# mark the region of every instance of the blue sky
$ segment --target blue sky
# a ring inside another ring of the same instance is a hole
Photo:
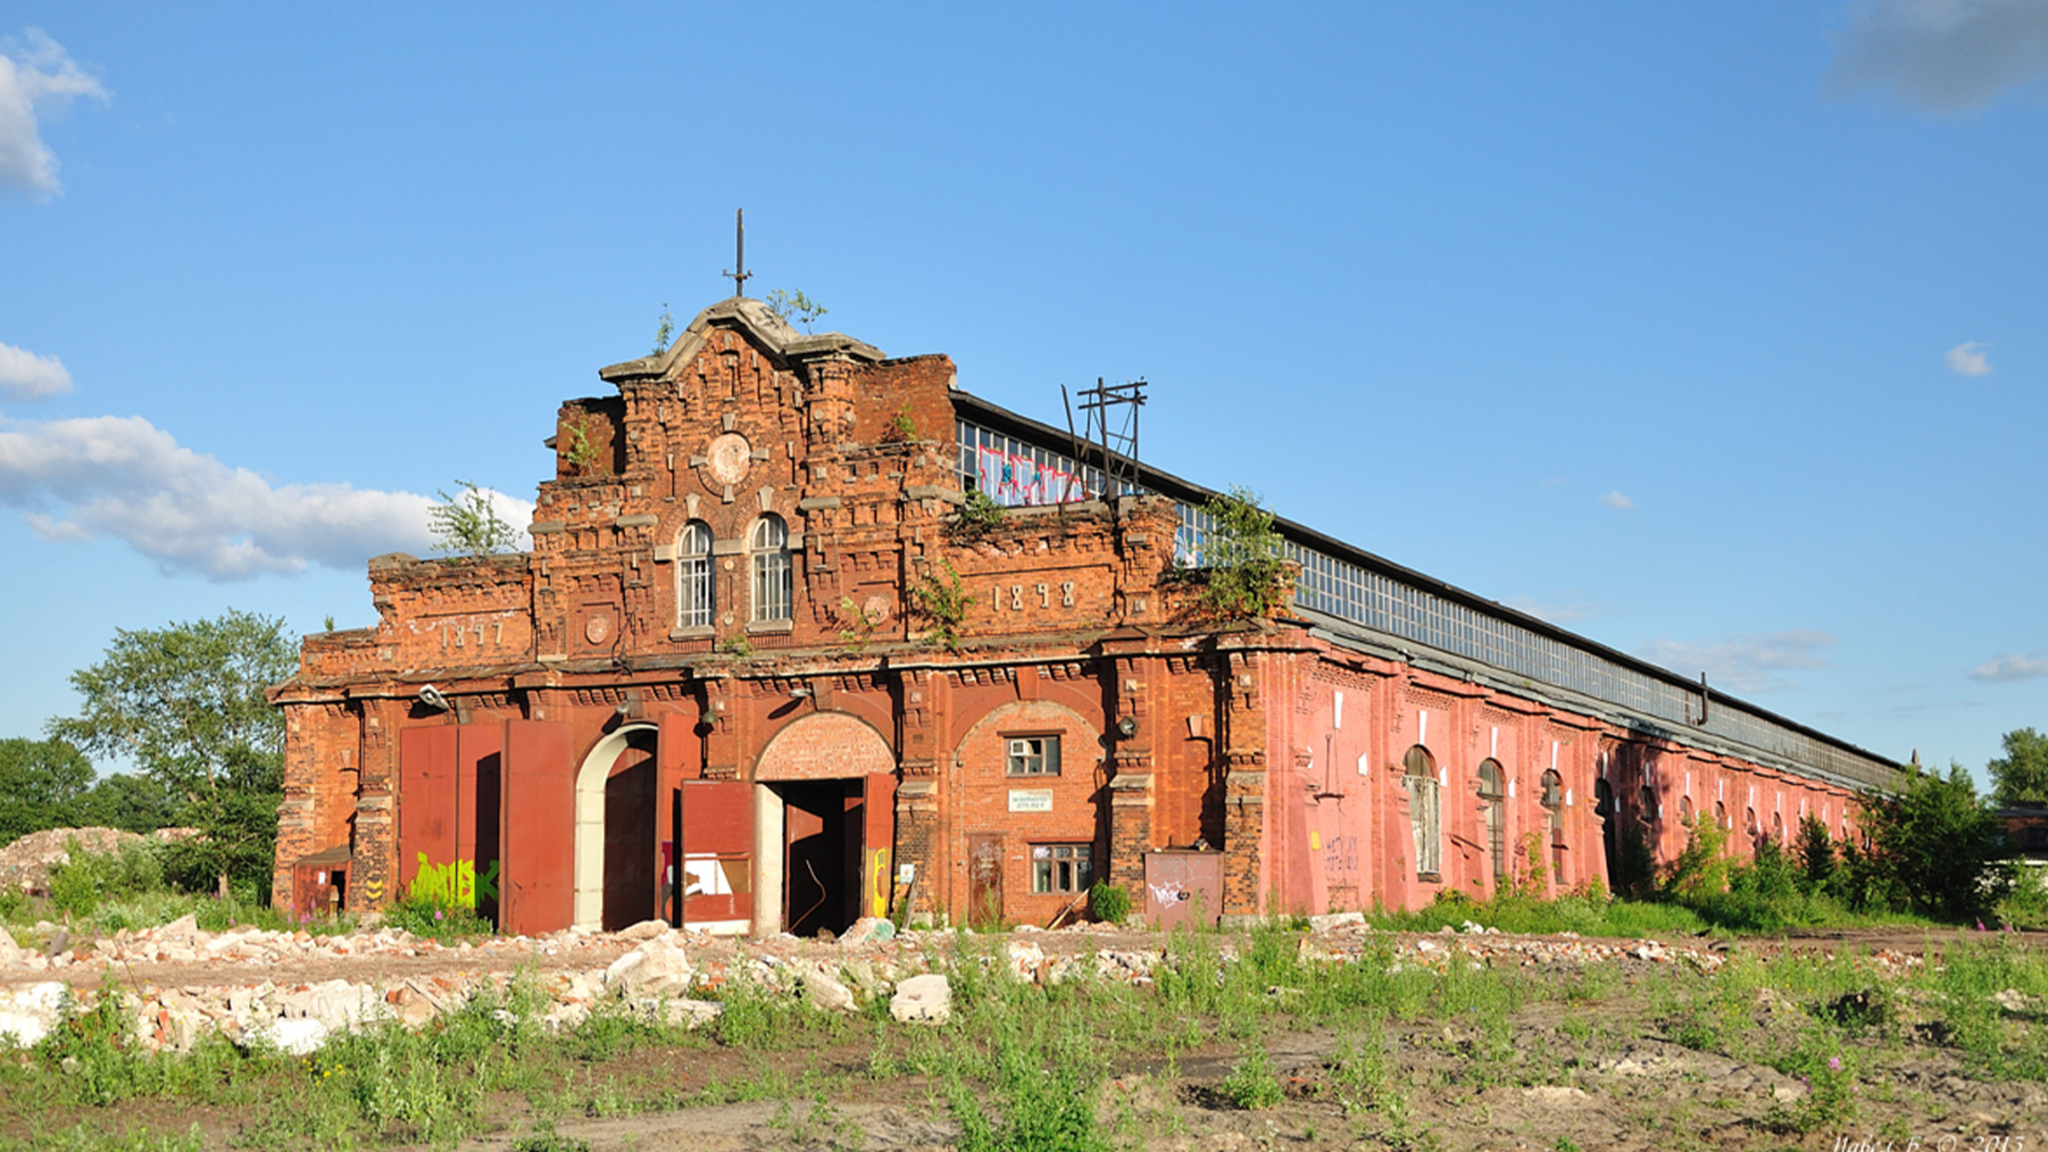
[[[664,302],[683,320],[729,292],[733,209],[747,209],[750,293],[799,288],[831,308],[822,322],[897,354],[949,353],[969,391],[1057,422],[1060,385],[1148,378],[1144,456],[1212,486],[1249,485],[1279,511],[1411,567],[1550,618],[1884,754],[1981,767],[2008,728],[2048,725],[2048,484],[2042,467],[2048,366],[2048,2],[2036,0],[1606,4],[896,6],[674,5],[598,9],[360,5],[324,10],[0,1],[0,626],[0,735],[31,735],[76,705],[66,680],[115,633],[240,608],[281,615],[298,631],[372,622],[362,561],[383,550],[426,551],[426,497],[464,478],[530,501],[558,401],[606,391],[595,369],[648,351]]]

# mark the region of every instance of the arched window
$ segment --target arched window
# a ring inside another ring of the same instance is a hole
[[[1757,815],[1754,807],[1748,807],[1746,811],[1745,833],[1753,845],[1759,837],[1760,830]]]
[[[1785,843],[1783,822],[1781,813],[1773,812],[1771,826],[1771,840],[1782,847]]]
[[[1554,877],[1561,886],[1565,881],[1565,854],[1566,844],[1563,812],[1564,802],[1562,781],[1558,771],[1548,769],[1541,778],[1541,805],[1547,812],[1552,853]]]
[[[1661,818],[1661,807],[1656,789],[1652,785],[1645,784],[1641,790],[1641,820],[1647,824],[1653,824]]]
[[[792,567],[785,521],[773,514],[766,514],[756,521],[750,537],[752,580],[752,620],[758,622],[788,620],[792,618]]]
[[[1717,801],[1714,810],[1714,818],[1718,827],[1724,831],[1730,827],[1724,802]]]
[[[1409,750],[1404,760],[1404,785],[1408,789],[1417,875],[1421,878],[1434,880],[1440,877],[1440,812],[1438,783],[1434,762],[1427,750],[1418,745]]]
[[[712,533],[708,525],[699,521],[690,521],[677,537],[676,551],[678,626],[685,628],[704,628],[713,625],[715,598],[711,563]]]
[[[1478,795],[1481,802],[1493,877],[1497,883],[1507,878],[1507,862],[1505,850],[1505,835],[1504,776],[1501,766],[1493,759],[1482,761],[1478,771]]]
[[[1694,809],[1693,804],[1689,796],[1681,796],[1679,803],[1679,810],[1681,825],[1690,828],[1694,822]]]

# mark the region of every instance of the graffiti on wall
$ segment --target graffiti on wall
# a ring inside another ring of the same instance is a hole
[[[488,901],[498,898],[496,883],[500,866],[498,861],[491,861],[480,876],[474,860],[457,860],[444,864],[434,865],[422,851],[418,856],[418,871],[409,890],[411,899],[444,907],[464,907],[474,909],[480,896]]]
[[[977,486],[998,503],[1007,506],[1052,504],[1089,498],[1085,482],[1081,476],[1036,461],[1028,455],[1008,453],[986,445],[977,449]]]

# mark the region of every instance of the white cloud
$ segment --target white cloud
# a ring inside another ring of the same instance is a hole
[[[1611,509],[1626,511],[1637,509],[1637,503],[1617,490],[1599,497],[1598,503]]]
[[[71,391],[72,383],[68,372],[57,358],[40,355],[0,342],[0,396],[30,399]]]
[[[1988,344],[1972,341],[1957,345],[1944,355],[1945,364],[1953,371],[1964,376],[1979,376],[1991,374],[1995,371],[1988,363]]]
[[[1763,693],[1790,687],[1792,683],[1774,674],[1784,670],[1822,668],[1828,664],[1815,653],[1835,643],[1832,633],[1814,630],[1794,630],[1776,633],[1739,635],[1720,642],[1694,643],[1657,639],[1636,652],[1641,658],[1688,676],[1705,671],[1710,685],[1741,693]]]
[[[2012,654],[2000,654],[1983,663],[1969,673],[1971,679],[1988,682],[2013,682],[2048,677],[2048,653],[2036,652],[2028,655]]]
[[[87,97],[107,101],[110,96],[97,80],[80,69],[59,44],[34,27],[27,29],[22,42],[10,38],[0,45],[0,188],[16,188],[37,199],[46,199],[61,190],[55,157],[41,139],[38,112],[65,105],[74,98]]]
[[[2048,76],[2048,5],[2038,0],[1867,0],[1853,11],[1848,27],[1836,38],[1836,53],[1829,67],[1828,85],[1839,93],[1873,86],[1893,89],[1904,101],[1936,113],[1955,112],[1987,104],[2006,91]]]
[[[372,555],[399,549],[424,554],[433,547],[428,525],[429,497],[407,493],[357,489],[345,484],[294,484],[275,487],[258,475],[179,446],[172,436],[139,417],[93,417],[42,422],[0,422],[0,503],[20,508],[31,527],[43,538],[61,543],[111,535],[170,570],[198,573],[214,580],[248,579],[264,574],[301,572],[309,563],[354,570]],[[491,495],[503,518],[520,527],[530,522],[533,505],[495,492]]]

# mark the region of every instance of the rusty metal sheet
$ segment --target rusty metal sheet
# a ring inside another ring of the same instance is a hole
[[[684,780],[680,784],[682,828],[679,879],[682,889],[682,922],[744,931],[751,923],[753,911],[753,784],[746,781]]]
[[[423,862],[436,865],[452,862],[456,857],[456,798],[458,730],[454,725],[406,728],[400,731],[399,844],[399,885],[395,896],[402,898],[412,891]]]
[[[569,928],[574,917],[575,771],[569,726],[545,721],[513,720],[506,722],[502,758],[500,925],[502,931],[527,936]]]
[[[861,858],[862,888],[860,915],[881,918],[889,915],[894,835],[894,799],[896,779],[893,774],[875,773],[864,777],[862,854]]]
[[[1222,906],[1222,858],[1219,852],[1147,852],[1145,859],[1145,912],[1148,922],[1156,929],[1215,924],[1219,920]]]

